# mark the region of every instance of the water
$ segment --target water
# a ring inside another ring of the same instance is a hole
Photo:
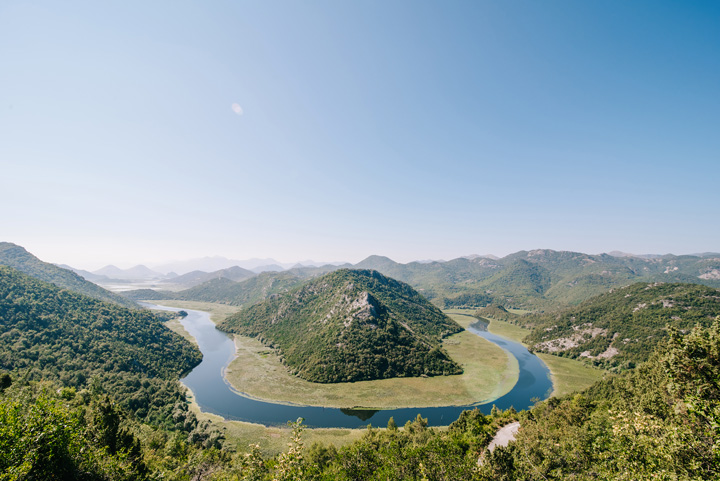
[[[408,408],[385,410],[358,410],[279,404],[251,399],[233,390],[222,374],[235,355],[235,343],[224,333],[216,329],[206,312],[184,309],[189,315],[180,322],[197,341],[203,356],[203,361],[181,381],[192,391],[196,401],[203,411],[219,415],[227,419],[268,425],[285,425],[288,421],[303,417],[305,426],[321,428],[354,428],[363,427],[370,423],[375,426],[385,426],[391,416],[399,426],[420,414],[432,426],[447,425],[457,419],[463,410],[478,408],[487,415],[494,405],[503,410],[512,407],[519,410],[532,406],[536,400],[546,398],[552,390],[552,384],[547,366],[520,344],[488,332],[486,323],[479,321],[470,326],[468,330],[496,344],[517,358],[520,372],[518,381],[511,391],[492,402],[481,404],[424,408]],[[180,309],[145,304],[149,307],[175,311]]]

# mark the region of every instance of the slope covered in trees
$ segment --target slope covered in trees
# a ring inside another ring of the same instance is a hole
[[[237,453],[230,449],[219,449],[219,438],[199,436],[200,443],[161,431],[144,429],[103,397],[87,393],[69,394],[35,386],[23,387],[0,382],[0,471],[10,479],[195,480],[221,481],[236,480],[304,480],[311,481],[407,479],[469,481],[514,480],[556,480],[639,479],[704,480],[720,478],[720,318],[711,327],[695,329],[685,336],[674,330],[649,361],[632,370],[605,379],[584,392],[546,400],[524,412],[494,410],[488,417],[476,410],[466,411],[446,429],[431,429],[420,416],[400,429],[391,419],[386,429],[368,428],[361,439],[339,448],[318,443],[308,446],[304,444],[301,424],[293,423],[294,432],[287,450],[272,458],[263,457],[257,444]],[[521,426],[514,442],[490,452],[487,448],[497,428],[517,419]]]
[[[74,272],[42,261],[19,246],[6,242],[0,242],[0,265],[6,265],[37,279],[101,300],[132,308],[138,308],[137,304],[129,299],[108,291],[97,285],[86,280]]]
[[[518,321],[534,326],[534,331],[524,340],[536,351],[589,360],[604,367],[629,367],[646,360],[660,342],[668,336],[667,325],[686,332],[696,325],[708,326],[716,316],[720,315],[720,290],[695,284],[637,283],[590,299],[577,306],[553,314],[525,316]]]
[[[193,345],[164,326],[161,318],[146,310],[131,310],[75,293],[35,279],[8,267],[0,265],[0,369],[31,379],[55,380],[67,387],[77,389],[89,388],[105,390],[125,408],[135,413],[139,418],[158,423],[168,423],[174,404],[185,397],[177,381],[180,375],[199,363],[202,356]]]
[[[648,258],[635,256],[591,255],[582,253],[539,249],[514,253],[501,259],[485,257],[461,258],[446,261],[398,263],[386,257],[372,256],[350,267],[356,269],[372,269],[409,284],[437,306],[479,308],[492,304],[538,311],[547,311],[574,305],[614,288],[638,282],[676,282],[695,283],[720,288],[720,256],[677,256],[671,255]],[[272,294],[284,292],[311,278],[339,269],[338,265],[319,267],[300,267],[281,272],[265,273],[242,282],[209,281],[179,293],[181,299],[216,302],[245,306],[259,301]],[[128,293],[136,300],[141,293]],[[175,296],[165,293],[168,299]]]
[[[440,346],[440,339],[463,329],[407,285],[374,271],[342,269],[308,282],[288,293],[272,296],[263,302],[249,307],[230,317],[218,326],[221,330],[255,337],[272,346],[277,347],[288,367],[301,377],[314,382],[337,382],[410,376],[450,374],[461,373],[461,368],[449,358]]]

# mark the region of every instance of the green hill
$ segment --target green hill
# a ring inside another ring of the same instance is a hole
[[[371,269],[408,284],[437,306],[448,308],[455,307],[481,308],[491,304],[537,311],[550,311],[577,304],[611,289],[639,282],[683,282],[701,284],[720,289],[720,258],[709,256],[663,256],[650,258],[627,256],[621,257],[605,254],[595,255],[573,252],[540,249],[516,252],[501,259],[482,258],[460,258],[446,261],[399,263],[383,256],[371,256],[351,267],[355,269]],[[246,306],[264,299],[269,295],[284,292],[311,278],[339,269],[334,265],[319,267],[300,267],[281,272],[267,272],[238,283],[215,279],[178,293],[181,299],[223,303]],[[123,293],[137,300],[136,293]]]
[[[106,290],[101,287],[86,280],[74,272],[42,261],[19,246],[6,242],[0,242],[0,265],[5,265],[11,267],[39,280],[51,283],[59,287],[67,289],[101,300],[132,308],[140,307],[133,301]]]
[[[307,282],[287,293],[271,296],[264,301],[242,310],[219,325],[219,329],[258,338],[267,344],[278,349],[288,367],[299,376],[314,382],[337,382],[410,376],[453,374],[463,372],[440,347],[440,339],[462,329],[408,285],[387,277],[375,271],[341,269]]]
[[[165,327],[161,318],[146,310],[128,309],[60,288],[33,278],[6,266],[0,266],[0,371],[5,370],[35,378],[58,381],[65,386],[80,389],[90,387],[95,381],[125,408],[137,414],[140,418],[159,423],[171,422],[169,415],[175,402],[185,398],[176,379],[200,362],[202,355],[194,346]]]
[[[667,337],[666,325],[686,332],[696,325],[708,326],[716,316],[720,315],[720,290],[696,284],[637,283],[590,299],[575,307],[566,309],[554,314],[526,316],[522,318],[522,322],[534,326],[534,330],[525,340],[536,351],[577,358],[583,358],[605,367],[631,367],[640,362],[645,361],[660,341]]]
[[[256,273],[238,266],[231,267],[212,272],[205,272],[197,270],[169,279],[166,283],[190,288],[216,278],[223,278],[238,282],[254,277]]]

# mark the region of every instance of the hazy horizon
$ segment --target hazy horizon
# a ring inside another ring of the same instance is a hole
[[[22,246],[45,261],[91,270],[110,264],[126,267],[216,255],[237,259],[272,257],[281,262],[309,259],[356,262],[376,253],[400,262],[489,254],[503,256],[516,251],[546,248],[595,254],[615,250],[634,253],[685,254],[719,250],[720,167],[720,3],[714,2],[462,2],[331,2],[315,0],[304,2],[125,2],[119,4],[9,0],[0,4],[0,132],[0,210],[2,239]]]
[[[24,248],[43,261],[55,264],[64,264],[73,268],[93,272],[108,266],[112,266],[122,269],[128,269],[142,265],[158,272],[166,273],[173,269],[161,269],[168,265],[179,264],[207,259],[221,259],[235,262],[262,261],[268,262],[256,262],[258,267],[276,264],[286,269],[296,264],[304,264],[313,263],[317,265],[350,263],[354,265],[371,256],[380,256],[387,257],[396,262],[403,264],[414,262],[427,262],[431,261],[444,262],[459,258],[475,256],[491,256],[502,258],[520,251],[546,250],[575,252],[592,255],[619,253],[637,256],[658,255],[674,255],[678,256],[687,255],[695,255],[716,252],[718,250],[710,250],[694,252],[630,252],[617,249],[611,249],[598,252],[587,252],[569,249],[554,249],[547,247],[527,248],[501,254],[472,252],[448,258],[432,257],[409,258],[395,257],[379,252],[371,253],[356,259],[312,259],[308,257],[297,259],[280,259],[276,257],[250,257],[215,255],[206,255],[183,258],[163,259],[147,259],[143,261],[125,261],[121,262],[105,261],[100,261],[92,263],[74,263],[45,257],[29,248],[14,242],[0,239],[0,242],[11,242]],[[184,272],[187,272],[195,269],[189,269]]]

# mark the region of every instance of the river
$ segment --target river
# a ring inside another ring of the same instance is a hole
[[[518,410],[529,408],[538,399],[545,399],[552,390],[549,370],[543,362],[520,344],[488,332],[486,323],[478,321],[471,325],[467,330],[494,343],[517,358],[520,372],[517,383],[507,394],[493,401],[482,404],[421,408],[407,408],[384,410],[358,410],[279,404],[251,399],[233,390],[224,376],[224,371],[236,354],[234,342],[224,333],[216,329],[207,312],[144,304],[148,307],[173,311],[185,310],[188,314],[181,322],[184,327],[197,341],[204,360],[184,378],[180,381],[191,390],[197,403],[203,411],[219,415],[227,419],[269,425],[282,425],[302,417],[306,426],[320,428],[359,428],[371,424],[375,426],[385,426],[391,416],[399,426],[420,414],[432,426],[445,426],[457,419],[463,410],[478,408],[487,415],[494,405],[503,410],[512,407]]]

